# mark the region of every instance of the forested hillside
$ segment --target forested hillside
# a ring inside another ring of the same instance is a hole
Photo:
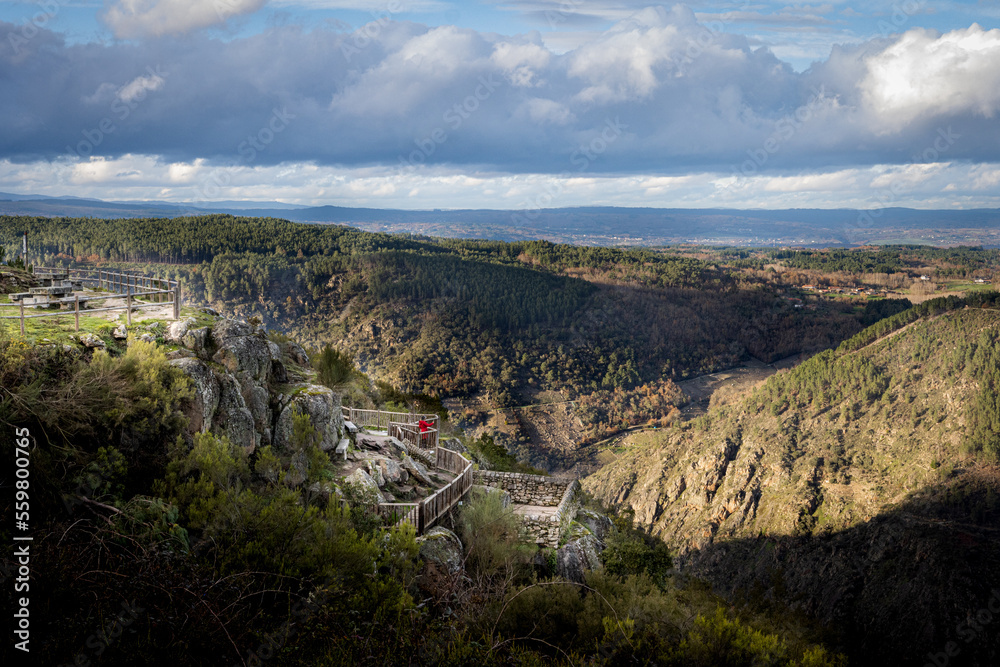
[[[226,312],[258,316],[317,348],[330,343],[352,354],[365,370],[408,391],[437,396],[484,394],[496,407],[515,404],[531,389],[558,389],[571,397],[609,390],[630,390],[652,383],[654,391],[673,395],[672,381],[734,365],[751,355],[768,362],[801,352],[816,352],[857,333],[863,314],[852,304],[830,303],[811,311],[798,310],[767,282],[712,262],[677,253],[568,246],[539,241],[513,243],[435,239],[368,233],[340,226],[305,225],[281,220],[208,216],[157,220],[0,218],[0,230],[12,247],[19,231],[28,230],[33,257],[39,262],[130,267],[183,280],[188,300],[210,304]],[[595,437],[629,424],[663,417],[662,409],[645,409],[637,396],[633,406],[613,414],[599,409],[586,413]]]
[[[962,664],[997,664],[996,635],[958,636],[956,628],[983,606],[1000,583],[1000,322],[1000,295],[989,292],[965,298],[934,299],[884,320],[788,372],[778,373],[749,395],[698,419],[647,437],[646,445],[627,451],[583,484],[601,499],[636,512],[637,521],[676,550],[685,570],[710,578],[721,590],[764,604],[783,600],[840,630],[851,659],[861,664],[918,663],[948,642],[961,640]]]

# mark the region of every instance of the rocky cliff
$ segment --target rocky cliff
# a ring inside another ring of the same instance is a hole
[[[662,433],[652,444],[632,450],[584,481],[584,488],[608,504],[633,508],[637,522],[674,548],[680,568],[708,579],[724,594],[793,605],[840,632],[842,644],[859,664],[923,660],[955,641],[962,652],[957,664],[994,664],[1000,644],[1000,623],[969,633],[970,625],[1000,583],[1000,470],[993,455],[977,450],[971,432],[978,417],[973,408],[988,399],[988,378],[996,369],[1000,316],[997,312],[968,309],[924,319],[858,350],[823,353],[790,373],[780,373],[739,402]]]
[[[277,343],[269,340],[265,329],[238,320],[204,316],[177,321],[169,326],[165,338],[170,348],[171,364],[183,371],[193,384],[193,397],[185,406],[188,434],[210,432],[218,436],[225,436],[249,452],[271,445],[277,453],[286,455],[290,468],[288,480],[294,483],[304,481],[306,452],[294,446],[293,417],[298,414],[307,415],[316,435],[316,446],[325,453],[333,450],[345,432],[340,397],[328,388],[314,383],[308,356],[300,346],[292,342]]]

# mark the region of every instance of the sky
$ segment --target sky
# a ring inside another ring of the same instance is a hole
[[[595,205],[701,208],[965,208],[1000,207],[1000,4],[993,1],[849,0],[807,3],[744,0],[654,4],[626,0],[44,0],[0,2],[0,193],[202,203],[221,200],[279,201],[296,204],[418,209],[493,208],[524,210]]]

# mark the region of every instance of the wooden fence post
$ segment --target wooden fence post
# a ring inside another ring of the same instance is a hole
[[[175,320],[179,319],[180,315],[181,301],[181,288],[180,281],[176,281],[174,289],[174,311],[173,315]]]
[[[130,290],[126,295],[126,303],[127,325],[130,327],[132,323],[131,318],[132,295]]]
[[[80,305],[78,293],[75,297],[75,329],[78,333],[80,328],[79,321],[79,307]]]
[[[23,298],[20,303],[20,328],[22,337],[26,335],[25,332],[24,313],[24,309]]]

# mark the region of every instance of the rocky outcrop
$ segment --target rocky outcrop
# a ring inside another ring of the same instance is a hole
[[[384,456],[378,456],[370,460],[370,463],[376,467],[384,480],[389,483],[398,484],[404,483],[408,480],[409,476],[408,472],[395,460]]]
[[[604,545],[595,535],[586,535],[570,541],[556,552],[557,575],[567,580],[578,583],[583,583],[585,579],[585,573],[590,570],[599,569],[601,565],[599,557]]]
[[[417,540],[419,545],[419,555],[424,564],[416,580],[418,587],[426,594],[439,600],[453,593],[461,582],[464,574],[464,550],[461,542],[455,533],[443,527],[434,527]]]
[[[248,451],[273,444],[288,467],[287,483],[296,484],[305,482],[306,457],[300,446],[317,446],[324,451],[334,450],[344,431],[339,397],[326,387],[307,383],[287,384],[286,362],[298,363],[284,356],[282,347],[268,340],[265,330],[240,321],[221,318],[207,326],[197,326],[194,317],[171,323],[164,334],[165,340],[180,348],[170,353],[171,363],[191,379],[194,390],[192,398],[182,407],[188,419],[187,434],[210,432],[226,438]],[[315,443],[294,443],[293,417],[297,414],[306,414],[318,437]],[[296,359],[309,361],[302,349],[285,342],[284,347],[301,354]]]
[[[196,358],[183,358],[172,361],[172,365],[180,369],[192,381],[193,389],[193,396],[191,400],[185,407],[185,414],[188,419],[188,428],[190,432],[206,433],[213,424],[215,414],[220,402],[221,390],[219,382],[214,372],[206,363]]]
[[[422,484],[429,486],[435,484],[431,479],[428,471],[421,463],[409,456],[404,456],[402,462],[403,468],[412,476]]]
[[[319,447],[324,451],[332,451],[338,443],[344,430],[343,418],[340,407],[340,398],[330,389],[321,385],[305,384],[297,384],[284,386],[285,395],[280,401],[281,408],[275,425],[274,436],[274,445],[279,448],[287,448],[292,446],[293,434],[293,417],[297,414],[308,415],[312,425],[319,434]]]
[[[363,469],[359,468],[345,478],[345,483],[354,487],[356,492],[360,494],[366,501],[373,503],[381,503],[385,502],[385,498],[380,491],[377,482]]]
[[[612,527],[611,519],[607,516],[588,509],[582,508],[576,513],[575,521],[584,527],[598,540],[603,542],[606,536]]]

